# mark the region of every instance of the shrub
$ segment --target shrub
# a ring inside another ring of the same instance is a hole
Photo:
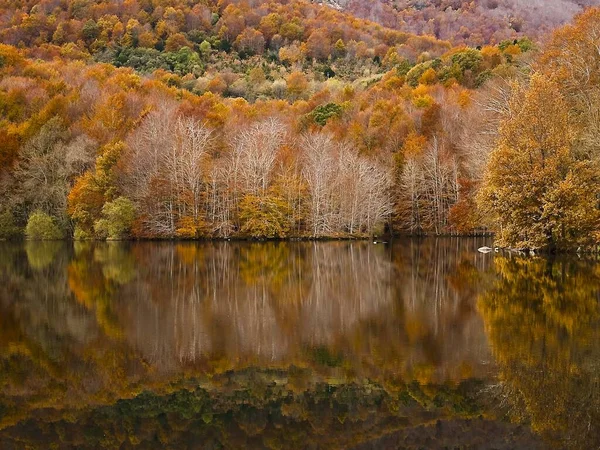
[[[64,237],[62,232],[52,217],[41,211],[34,211],[29,218],[25,230],[26,238],[33,240],[56,240],[61,239]]]

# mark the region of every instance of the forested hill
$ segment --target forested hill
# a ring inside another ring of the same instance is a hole
[[[0,237],[74,238],[324,237],[365,236],[387,232],[432,233],[470,233],[497,226],[496,212],[477,207],[488,159],[502,137],[500,121],[514,115],[511,94],[526,86],[541,57],[553,51],[552,62],[565,51],[559,43],[540,54],[536,43],[525,37],[474,47],[389,28],[327,7],[301,0],[276,2],[223,0],[216,2],[138,0],[114,1],[55,1],[3,2],[0,17],[0,219]],[[570,37],[596,23],[597,10],[581,16]]]
[[[572,20],[575,15],[582,12],[585,7],[594,6],[599,3],[595,0],[474,0],[467,2],[460,0],[322,0],[322,2],[335,8],[378,23],[388,27],[419,34],[427,34],[456,43],[465,43],[469,45],[482,45],[525,36],[535,39]]]

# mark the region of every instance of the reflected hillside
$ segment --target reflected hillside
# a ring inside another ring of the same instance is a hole
[[[498,257],[495,261],[497,279],[491,289],[482,295],[478,303],[484,317],[494,356],[500,367],[500,385],[496,387],[496,395],[506,414],[514,420],[530,422],[534,430],[540,432],[557,447],[578,449],[600,447],[600,305],[600,264],[589,261],[532,259]]]
[[[219,374],[251,368],[277,370],[295,367],[309,372],[305,381],[293,389],[301,391],[315,382],[338,384],[373,379],[386,389],[397,389],[414,380],[422,385],[451,383],[456,386],[462,379],[481,378],[490,373],[489,356],[482,322],[475,309],[476,289],[471,283],[457,283],[457,274],[482,270],[490,264],[474,251],[480,241],[451,239],[400,242],[390,246],[361,242],[303,243],[96,243],[2,244],[0,282],[2,401],[1,426],[8,426],[43,408],[76,409],[83,404],[108,405],[121,398],[131,398],[147,389],[166,394],[177,380],[201,377],[208,382]]]
[[[185,388],[177,388],[166,394],[145,391],[133,398],[120,400],[111,405],[81,409],[74,413],[52,418],[49,414],[29,419],[0,433],[0,442],[7,448],[19,448],[25,443],[31,448],[47,448],[49,441],[62,448],[128,448],[161,449],[166,448],[291,449],[319,448],[328,449],[355,448],[359,449],[399,447],[409,449],[432,448],[454,448],[458,445],[479,446],[489,442],[497,448],[520,448],[543,449],[541,441],[525,428],[470,416],[481,416],[471,395],[479,386],[463,382],[455,387],[422,387],[413,383],[396,392],[390,392],[374,383],[335,385],[322,382],[308,384],[300,391],[290,390],[290,386],[312,376],[304,370],[295,369],[288,372],[279,371],[249,370],[218,376],[213,381],[219,388],[199,387],[190,381]]]

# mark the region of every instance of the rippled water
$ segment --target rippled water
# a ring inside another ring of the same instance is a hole
[[[449,239],[400,240],[388,245],[366,242],[230,243],[0,243],[0,448],[7,448],[457,448],[600,448],[600,263],[581,259],[533,259],[476,252],[488,239]]]

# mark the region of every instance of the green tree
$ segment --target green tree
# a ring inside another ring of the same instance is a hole
[[[334,117],[338,117],[342,114],[343,108],[339,105],[335,103],[329,103],[327,104],[318,106],[312,111],[312,115],[315,123],[324,126],[330,118]]]
[[[452,57],[452,63],[458,65],[462,72],[469,70],[476,71],[483,59],[479,50],[473,49],[468,49],[455,53]]]
[[[82,30],[82,34],[86,41],[91,42],[99,36],[100,30],[97,24],[93,19],[89,19],[84,25]]]
[[[132,202],[125,197],[120,196],[113,201],[105,203],[102,209],[102,218],[96,221],[94,228],[98,235],[110,239],[121,239],[127,236],[135,219],[135,208]]]
[[[32,213],[29,218],[26,226],[25,233],[28,239],[35,240],[55,240],[62,239],[64,235],[52,217],[39,210]]]
[[[410,86],[415,87],[419,85],[419,80],[423,75],[426,71],[432,68],[432,61],[428,61],[423,63],[416,65],[406,72],[406,81]]]
[[[13,214],[9,211],[4,211],[6,212],[0,213],[0,240],[9,239],[13,239],[17,238],[22,234],[18,227],[15,223]]]
[[[212,49],[212,47],[210,43],[204,39],[199,46],[200,53],[204,56],[205,56],[209,55]]]

